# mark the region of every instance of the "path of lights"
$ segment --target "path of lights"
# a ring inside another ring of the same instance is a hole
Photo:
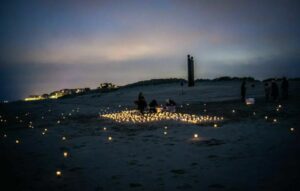
[[[142,115],[136,110],[128,110],[124,111],[113,113],[100,114],[100,117],[111,119],[119,123],[142,123],[153,122],[171,120],[179,121],[188,123],[199,124],[208,123],[219,122],[224,120],[224,118],[222,117],[203,115],[195,115],[180,113],[165,112],[155,113],[149,113]]]

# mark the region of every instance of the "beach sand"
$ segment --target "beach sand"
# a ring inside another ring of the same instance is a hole
[[[66,99],[29,102],[15,102],[1,105],[1,135],[0,139],[1,161],[1,187],[7,190],[169,190],[299,190],[300,149],[299,132],[300,82],[290,82],[290,100],[274,102],[265,102],[262,82],[255,82],[255,87],[247,86],[247,97],[254,97],[257,102],[253,105],[246,105],[241,103],[239,96],[240,82],[199,82],[192,88],[185,87],[182,95],[180,84],[171,84],[126,88],[122,88],[116,91],[108,93],[85,95]],[[102,111],[111,112],[122,111],[127,108],[131,109],[135,107],[133,102],[141,90],[149,103],[154,97],[160,103],[164,103],[165,99],[172,98],[178,103],[178,112],[199,115],[210,115],[223,116],[225,120],[216,127],[211,124],[191,124],[175,121],[164,121],[141,124],[122,124],[98,116]],[[57,170],[61,172],[61,176],[56,175]],[[198,138],[194,138],[194,134],[198,134]],[[67,158],[63,155],[67,151]]]

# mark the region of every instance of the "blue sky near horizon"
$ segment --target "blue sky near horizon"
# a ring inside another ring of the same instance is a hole
[[[32,94],[46,93],[60,88],[95,87],[102,82],[113,82],[120,85],[146,79],[175,77],[186,78],[186,55],[191,54],[195,57],[196,67],[196,78],[211,78],[228,75],[235,76],[253,76],[260,79],[276,76],[299,77],[300,45],[300,2],[293,0],[255,0],[251,1],[241,0],[147,0],[143,1],[133,0],[122,1],[118,0],[82,0],[29,0],[27,1],[1,1],[0,14],[0,99],[17,99]]]

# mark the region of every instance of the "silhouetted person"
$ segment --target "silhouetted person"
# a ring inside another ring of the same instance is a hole
[[[142,93],[141,91],[138,96],[138,100],[134,102],[137,104],[138,108],[138,110],[142,113],[140,114],[144,114],[144,110],[146,109],[147,105],[147,103]]]
[[[269,101],[271,92],[271,88],[269,83],[267,82],[266,81],[264,85],[265,95],[265,100],[268,101]]]
[[[168,99],[166,101],[166,105],[165,110],[171,112],[175,112],[176,110],[176,102],[174,100]]]
[[[288,99],[288,95],[289,83],[286,77],[283,77],[282,83],[281,84],[282,98],[283,99]]]
[[[244,79],[241,85],[241,101],[244,102],[245,102],[246,92],[246,82]]]
[[[277,83],[276,84],[275,80],[273,80],[271,86],[271,95],[274,101],[276,101],[278,99],[279,93],[279,89]]]
[[[150,110],[150,112],[156,113],[157,112],[157,108],[158,104],[156,100],[154,99],[150,102],[149,106]]]
[[[183,79],[180,83],[181,87],[181,92],[183,96],[183,89],[184,83]]]
[[[166,101],[166,106],[176,106],[176,102],[174,100],[168,99]]]

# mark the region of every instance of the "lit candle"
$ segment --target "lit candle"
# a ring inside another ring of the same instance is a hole
[[[62,172],[59,170],[56,171],[56,176],[59,177],[62,175]]]

